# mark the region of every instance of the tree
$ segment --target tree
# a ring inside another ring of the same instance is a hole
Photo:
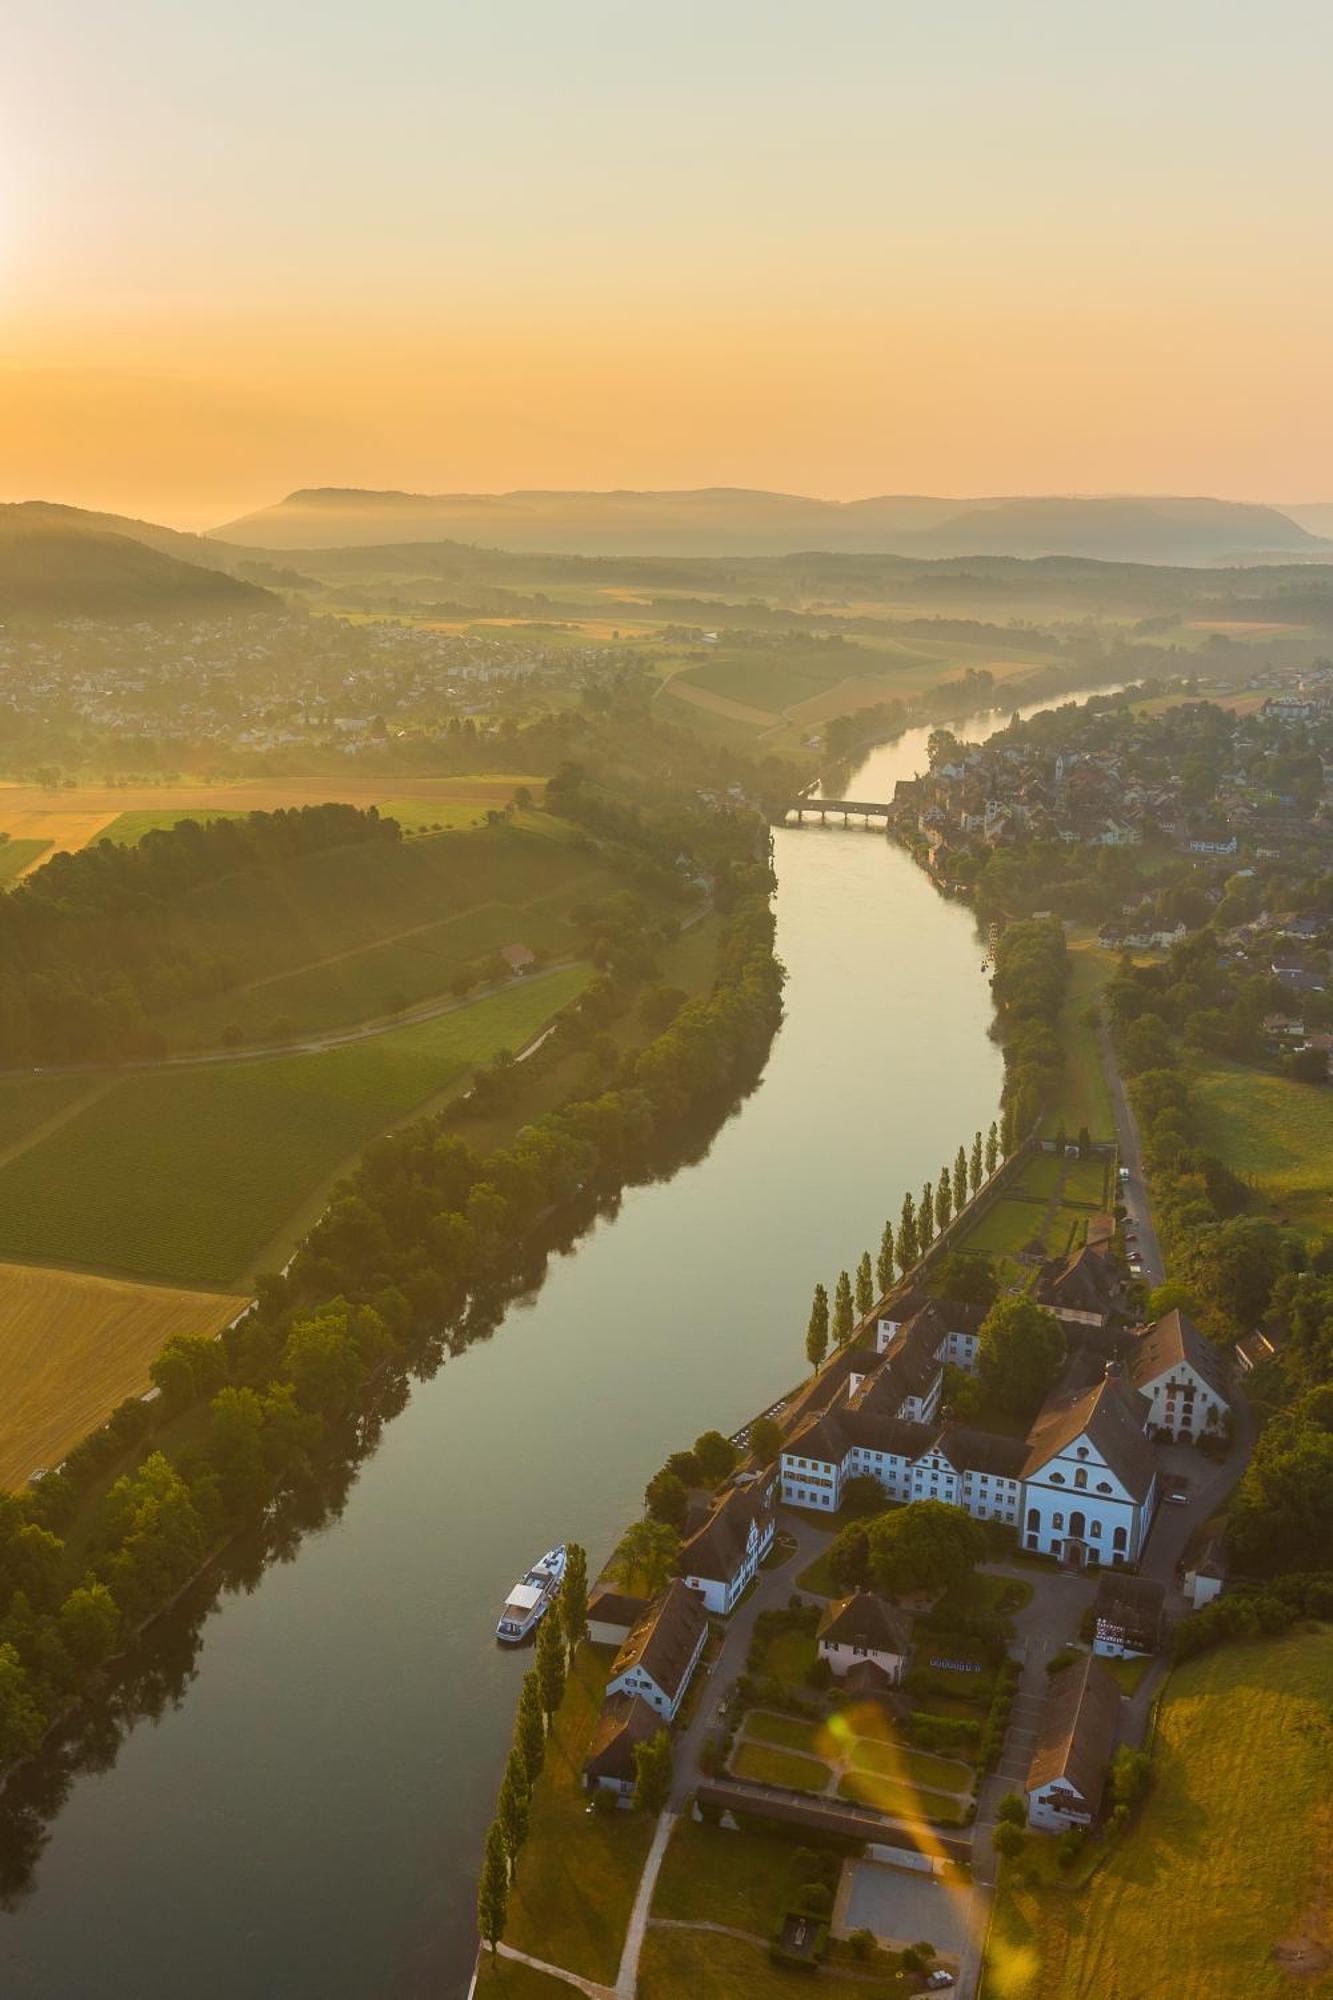
[[[878,1589],[895,1596],[946,1589],[962,1580],[986,1554],[986,1538],[981,1526],[960,1508],[935,1500],[923,1500],[890,1510],[870,1522],[868,1533],[868,1567],[870,1579]]]
[[[938,1228],[942,1232],[948,1228],[952,1219],[953,1201],[952,1184],[949,1171],[946,1166],[941,1172],[935,1196],[935,1209]]]
[[[522,1683],[516,1719],[514,1745],[522,1760],[530,1789],[534,1785],[544,1763],[545,1727],[537,1668],[527,1670]]]
[[[645,1519],[631,1524],[624,1534],[613,1558],[612,1572],[624,1590],[631,1591],[640,1585],[648,1596],[654,1595],[665,1587],[673,1574],[680,1547],[680,1535],[667,1524]]]
[[[735,1442],[715,1429],[702,1433],[696,1440],[693,1449],[702,1477],[707,1484],[715,1485],[729,1476],[736,1466],[739,1455]]]
[[[1065,1335],[1055,1315],[1024,1297],[1007,1296],[996,1301],[981,1325],[978,1349],[977,1372],[983,1396],[1007,1414],[1021,1418],[1031,1417],[1052,1386],[1065,1358]]]
[[[999,1281],[991,1260],[982,1252],[953,1249],[941,1258],[935,1268],[931,1289],[937,1297],[951,1301],[989,1307],[999,1295]]]
[[[998,1823],[1009,1823],[1022,1828],[1027,1824],[1028,1807],[1024,1795],[1011,1791],[1000,1800],[996,1809],[996,1815]]]
[[[849,1273],[844,1269],[839,1274],[835,1289],[832,1319],[832,1333],[835,1344],[842,1347],[850,1337],[854,1323],[853,1297]]]
[[[635,1771],[634,1803],[639,1808],[656,1816],[662,1812],[669,1801],[673,1776],[673,1760],[670,1733],[662,1728],[653,1738],[636,1745],[634,1753]]]
[[[823,1285],[817,1283],[806,1337],[806,1355],[816,1373],[827,1355],[829,1340],[829,1303],[827,1293]]]
[[[750,1429],[749,1450],[759,1465],[771,1464],[778,1456],[782,1448],[783,1434],[781,1426],[771,1417],[762,1416],[753,1422]]]
[[[971,1151],[969,1177],[971,1193],[974,1197],[981,1187],[983,1177],[983,1134],[978,1130],[974,1137]]]
[[[955,1212],[961,1211],[966,1204],[968,1195],[968,1166],[966,1149],[960,1144],[955,1160],[953,1172],[953,1203]]]
[[[530,1791],[521,1753],[516,1749],[511,1749],[497,1804],[497,1820],[503,1836],[511,1877],[517,1874],[518,1855],[529,1831]]]
[[[881,1296],[887,1294],[892,1287],[895,1273],[894,1240],[892,1221],[885,1220],[876,1266],[876,1278]]]
[[[648,1513],[653,1519],[667,1524],[678,1531],[683,1531],[689,1513],[689,1497],[687,1489],[681,1479],[667,1467],[663,1467],[650,1480],[645,1490],[644,1503]]]
[[[1323,1084],[1328,1082],[1328,1056],[1325,1050],[1315,1047],[1309,1047],[1295,1051],[1288,1060],[1287,1068],[1291,1077],[1295,1080],[1307,1083]]]
[[[14,1645],[0,1642],[0,1768],[12,1760],[33,1754],[45,1733],[46,1719],[33,1693],[26,1670]]]
[[[920,1250],[913,1197],[909,1191],[903,1199],[898,1232],[898,1263],[901,1274],[905,1277],[918,1261]]]
[[[106,1585],[90,1577],[68,1595],[60,1609],[60,1636],[71,1658],[82,1668],[99,1667],[113,1652],[120,1630],[120,1615],[114,1599]]]
[[[986,1173],[988,1177],[995,1173],[999,1160],[1000,1138],[997,1122],[992,1121],[986,1141],[985,1154]]]
[[[876,1301],[874,1277],[869,1251],[863,1253],[857,1267],[855,1295],[855,1305],[858,1318],[864,1320],[870,1313]]]
[[[1007,1819],[996,1824],[992,1831],[992,1844],[996,1853],[1006,1860],[1013,1860],[1023,1851],[1025,1844],[1025,1833],[1023,1827]]]
[[[493,1823],[487,1833],[477,1899],[477,1918],[480,1935],[489,1948],[494,1959],[506,1923],[508,1910],[509,1860],[503,1831],[498,1821]]]
[[[574,1541],[566,1545],[566,1568],[558,1602],[560,1619],[567,1647],[571,1655],[586,1634],[588,1597],[587,1559],[585,1549]]]
[[[542,1697],[542,1709],[548,1725],[564,1696],[564,1635],[560,1630],[560,1620],[546,1616],[536,1629],[536,1683]]]
[[[935,1214],[932,1184],[928,1180],[923,1187],[917,1213],[917,1231],[919,1247],[924,1253],[935,1236]]]
[[[1151,1758],[1146,1752],[1123,1744],[1113,1755],[1110,1771],[1112,1801],[1115,1807],[1131,1810],[1145,1797],[1151,1780]]]

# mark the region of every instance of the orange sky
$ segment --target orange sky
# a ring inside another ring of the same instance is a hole
[[[524,485],[759,485],[845,497],[881,492],[1178,491],[1288,501],[1333,498],[1333,127],[1322,98],[1333,52],[1333,11],[1277,0],[1259,16],[1226,0],[1124,1],[1114,17],[1075,0],[957,0],[933,12],[886,0],[831,0],[818,11],[780,0],[681,0],[666,20],[604,0],[495,0],[485,11],[394,0],[371,12],[332,1],[315,38],[291,0],[234,0],[224,19],[145,0],[99,15],[76,0],[51,0],[18,24],[0,136],[0,498],[53,497],[205,526],[312,483],[484,490]]]

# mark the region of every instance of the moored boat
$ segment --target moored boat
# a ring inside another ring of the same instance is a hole
[[[496,1628],[497,1638],[503,1643],[518,1644],[534,1630],[559,1593],[566,1566],[566,1549],[562,1545],[546,1554],[510,1589]]]

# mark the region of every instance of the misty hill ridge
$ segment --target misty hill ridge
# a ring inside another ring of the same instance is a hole
[[[426,495],[341,488],[308,488],[213,531],[219,541],[290,550],[450,540],[549,553],[699,555],[732,553],[783,554],[813,551],[941,556],[999,554],[1023,557],[1065,554],[1107,561],[1193,564],[1280,553],[1318,557],[1332,546],[1274,507],[1200,497],[1100,496],[991,497],[965,500],[890,494],[845,503],[737,487],[671,491],[565,491],[536,489],[497,494]]]
[[[0,617],[25,616],[57,617],[76,616],[141,617],[195,611],[212,614],[277,608],[279,601],[271,593],[201,563],[184,561],[150,544],[138,531],[190,544],[194,539],[146,524],[125,522],[126,534],[82,525],[89,520],[112,519],[40,503],[0,504]]]

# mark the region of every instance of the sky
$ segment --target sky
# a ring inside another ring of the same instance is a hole
[[[844,498],[880,493],[1184,492],[1283,502],[1333,500],[1333,7],[1300,0],[911,0],[321,0],[49,0],[11,13],[0,75],[0,499],[44,497],[207,527],[311,484],[478,492],[533,487],[747,485]]]

